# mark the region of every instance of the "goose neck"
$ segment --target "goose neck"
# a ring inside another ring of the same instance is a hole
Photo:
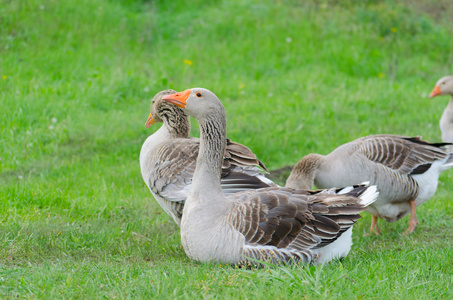
[[[316,175],[316,172],[320,165],[324,157],[324,156],[317,154],[310,154],[306,156],[296,164],[287,180],[286,187],[298,189],[311,189],[314,183]]]
[[[451,96],[451,98],[443,112],[441,117],[440,122],[441,128],[444,127],[446,128],[449,127],[453,119],[453,96]]]
[[[164,125],[167,129],[168,133],[170,134],[172,138],[188,138],[190,134],[190,123],[189,116],[184,113],[180,113],[176,112],[169,115],[166,115],[163,117]]]
[[[453,114],[453,95],[452,95],[447,105],[447,110]]]
[[[224,110],[223,113],[216,117],[209,117],[199,120],[200,128],[200,146],[195,173],[193,179],[193,189],[202,189],[206,191],[212,192],[216,191],[221,193],[221,187],[220,183],[221,175],[221,167],[223,163],[224,152],[226,145],[226,120]]]

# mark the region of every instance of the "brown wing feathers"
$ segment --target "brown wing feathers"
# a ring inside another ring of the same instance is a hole
[[[358,151],[366,156],[370,160],[384,165],[392,169],[397,170],[402,173],[414,175],[423,173],[427,171],[435,160],[444,159],[447,154],[441,147],[449,143],[440,143],[432,144],[422,140],[418,137],[404,137],[398,136],[385,135],[381,136],[375,136],[367,137],[357,140],[361,145]]]
[[[165,187],[169,184],[176,184],[177,188],[190,183],[194,172],[199,149],[199,139],[175,139],[164,147],[160,148],[156,156],[157,156],[155,168],[150,179],[150,185],[155,193],[160,194]],[[231,171],[237,166],[253,167],[259,165],[263,170],[267,171],[263,163],[258,160],[251,150],[245,146],[231,141],[227,139],[227,148],[224,153],[224,159],[222,169],[222,177],[228,176],[228,184],[231,189],[235,187],[239,191],[251,186],[255,188],[267,187],[268,185],[259,180],[254,176],[247,176],[247,174],[241,174]]]
[[[198,143],[187,143],[187,140],[181,139],[176,139],[170,143],[165,147],[160,148],[156,156],[157,156],[156,163],[154,167],[155,168],[151,173],[150,182],[151,180],[150,186],[154,187],[153,191],[158,194],[161,194],[162,190],[169,184],[178,182],[178,176],[180,183],[186,185],[188,181],[191,181],[195,167],[196,159],[198,155]]]
[[[242,166],[254,166],[259,165],[265,172],[269,173],[264,165],[249,148],[241,144],[236,143],[231,141],[232,140],[227,139],[227,144],[225,152],[224,157],[232,161],[237,165]]]
[[[294,191],[289,189],[281,190],[272,188],[259,189],[257,195],[245,203],[240,203],[242,216],[238,216],[236,224],[239,231],[243,233],[248,244],[256,244],[290,249],[305,250],[318,247],[332,242],[360,218],[359,214],[364,208],[353,195],[360,195],[366,188],[360,187],[359,191],[353,190],[351,194],[341,195],[322,194],[310,195],[311,192]]]

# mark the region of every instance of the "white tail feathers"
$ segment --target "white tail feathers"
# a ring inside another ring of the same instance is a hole
[[[359,185],[360,186],[362,186],[367,189],[359,196],[357,196],[361,199],[360,204],[361,204],[366,207],[376,201],[379,195],[379,192],[377,191],[377,187],[378,186],[374,185],[369,186],[369,182],[370,181],[364,182]],[[335,192],[335,188],[327,189],[322,191],[321,193],[336,194],[340,195],[345,194],[347,194],[353,191],[354,191],[354,189],[358,187],[358,186],[347,186],[338,191],[337,189]]]
[[[377,190],[377,186],[373,185],[372,185],[367,188],[367,189],[363,194],[358,197],[362,200],[361,203],[363,205],[366,207],[368,206],[377,200],[378,195],[379,197],[379,193]]]
[[[356,186],[346,186],[348,187],[343,187],[342,189],[337,192],[337,194],[346,194],[354,190],[355,187],[358,187]],[[358,186],[367,186],[371,183],[369,181],[365,181],[365,182],[360,183]]]
[[[338,190],[338,194],[346,194],[352,191],[354,188],[353,186],[350,186],[342,188],[339,192]]]

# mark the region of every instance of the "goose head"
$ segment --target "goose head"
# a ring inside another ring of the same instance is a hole
[[[163,96],[173,94],[177,92],[171,89],[167,89],[159,92],[153,98],[151,102],[150,113],[148,118],[145,124],[145,127],[148,128],[156,123],[163,122],[167,120],[173,116],[178,115],[187,116],[183,110],[172,105],[162,99]]]
[[[431,93],[430,92],[429,98],[432,98],[439,95],[452,95],[453,97],[453,76],[447,76],[440,79],[439,79]]]
[[[194,117],[199,120],[219,112],[223,110],[223,106],[217,96],[212,92],[206,89],[202,88],[193,88],[185,90],[185,91],[163,96],[162,99],[177,106],[186,110],[188,114]]]

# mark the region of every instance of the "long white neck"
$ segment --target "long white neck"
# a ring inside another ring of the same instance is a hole
[[[445,109],[446,112],[449,112],[449,117],[452,118],[453,118],[453,96],[451,96],[449,103],[448,103],[446,108]]]
[[[442,140],[445,142],[453,142],[453,95],[444,111],[440,120],[440,128],[442,132]]]
[[[199,121],[200,129],[200,147],[196,167],[193,178],[191,193],[194,192],[204,191],[205,195],[212,199],[214,199],[213,195],[218,194],[223,195],[220,184],[221,172],[221,167],[223,162],[223,158],[226,145],[226,121],[225,112],[223,108],[217,112],[217,114],[208,116]]]

